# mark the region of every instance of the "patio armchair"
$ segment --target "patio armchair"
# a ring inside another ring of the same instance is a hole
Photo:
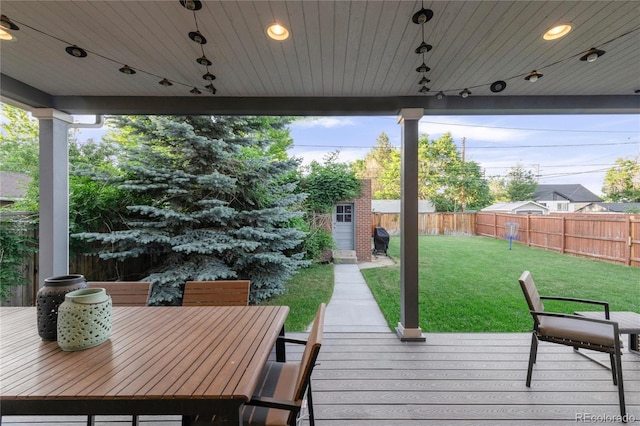
[[[148,300],[151,289],[151,282],[135,281],[103,282],[93,281],[86,284],[91,288],[104,288],[111,297],[113,306],[147,306]],[[89,415],[87,421],[87,426],[95,426],[95,419],[93,415]],[[138,416],[134,415],[132,419],[132,425],[135,426],[139,425]]]
[[[302,410],[304,398],[306,393],[309,413],[309,426],[314,426],[314,418],[312,398],[311,377],[322,343],[325,311],[327,306],[322,302],[319,307],[307,341],[286,338],[282,338],[285,342],[297,344],[304,344],[305,348],[300,362],[280,362],[272,361],[268,362],[263,371],[257,388],[253,397],[245,406],[243,414],[244,425],[295,425]]]
[[[525,270],[519,278],[519,283],[526,299],[534,322],[526,382],[526,386],[530,387],[531,383],[533,364],[536,363],[538,342],[544,341],[573,347],[576,351],[580,349],[588,349],[609,354],[614,385],[618,388],[619,403],[622,420],[626,418],[621,357],[621,346],[619,335],[618,323],[609,320],[609,307],[607,302],[565,297],[549,296],[540,296],[538,292],[530,272]],[[593,319],[574,315],[549,312],[544,312],[543,300],[554,300],[599,305],[604,309],[606,320]]]
[[[246,280],[217,280],[215,281],[187,281],[185,287],[183,295],[182,306],[248,306],[250,286],[250,281]]]

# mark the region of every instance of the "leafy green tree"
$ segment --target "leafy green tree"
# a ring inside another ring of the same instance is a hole
[[[532,198],[535,193],[537,186],[537,182],[533,173],[529,170],[525,170],[521,164],[517,164],[508,172],[507,177],[506,194],[509,201],[527,201],[532,200]]]
[[[605,200],[612,202],[640,202],[640,155],[632,159],[626,159],[620,158],[616,159],[615,166],[608,170],[605,176],[604,185],[602,189]]]
[[[0,171],[20,173],[25,173],[32,177],[38,176],[39,154],[39,128],[37,120],[29,116],[28,112],[10,105],[3,103],[1,108],[3,120],[0,129]]]
[[[307,196],[304,203],[305,211],[305,229],[309,233],[305,243],[307,258],[317,260],[324,260],[324,253],[333,247],[333,238],[330,232],[331,226],[331,218],[330,214],[334,205],[340,201],[350,200],[358,197],[362,189],[362,182],[356,176],[350,165],[338,162],[338,151],[326,155],[322,164],[314,160],[304,171],[304,175],[301,179],[299,191],[303,191]]]
[[[378,178],[379,185],[379,189],[374,198],[377,199],[401,199],[401,152],[397,149],[389,153],[388,160],[384,164],[383,168]]]
[[[482,175],[481,167],[476,163],[468,161],[464,162],[450,133],[446,133],[436,140],[429,140],[427,135],[422,135],[418,142],[418,150],[419,168],[418,172],[419,188],[419,198],[431,200],[435,205],[437,211],[463,211],[468,208],[479,209],[491,204],[492,199],[487,182]]]
[[[386,187],[387,181],[383,177],[384,171],[399,151],[390,142],[388,137],[385,132],[382,132],[376,141],[376,146],[371,149],[364,159],[354,161],[352,168],[359,179],[371,179],[372,195],[373,199],[382,199],[383,195],[392,192]]]
[[[307,168],[307,172],[301,183],[301,188],[308,195],[305,204],[309,210],[315,213],[329,213],[337,202],[349,200],[358,197],[362,189],[362,183],[351,169],[350,165],[345,163],[341,163],[337,161],[339,153],[338,151],[327,154],[324,158],[323,164],[313,160]]]
[[[285,283],[300,268],[308,264],[300,247],[305,233],[291,225],[303,214],[299,209],[305,194],[294,194],[295,183],[288,182],[290,172],[298,166],[298,160],[282,161],[254,154],[256,149],[264,151],[268,141],[256,141],[254,137],[261,123],[245,117],[215,117],[201,116],[179,117],[152,116],[148,117],[120,117],[115,120],[137,143],[127,147],[118,162],[123,174],[114,178],[112,185],[135,194],[140,203],[128,206],[125,222],[129,229],[79,234],[79,238],[103,242],[102,258],[123,260],[146,256],[156,259],[146,279],[155,283],[150,302],[157,304],[179,304],[184,284],[187,280],[249,279],[251,283],[251,301],[255,302],[283,292]]]
[[[506,190],[507,182],[503,177],[497,176],[493,176],[488,179],[488,183],[491,195],[494,202],[504,202],[508,201],[508,198]]]

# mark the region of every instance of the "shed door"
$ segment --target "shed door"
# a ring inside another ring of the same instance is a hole
[[[354,224],[355,220],[354,213],[354,203],[346,203],[344,204],[336,204],[333,216],[333,235],[334,241],[338,250],[355,250],[354,241]]]

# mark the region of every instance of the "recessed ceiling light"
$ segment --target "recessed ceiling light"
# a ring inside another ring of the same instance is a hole
[[[506,87],[506,82],[504,81],[499,80],[491,84],[490,89],[492,92],[497,93],[503,91]]]
[[[75,45],[71,46],[65,47],[65,51],[70,55],[75,57],[82,58],[87,57],[87,52],[83,49]]]
[[[268,36],[273,39],[278,41],[282,41],[288,38],[290,33],[288,29],[282,25],[277,23],[275,23],[267,27],[266,31]]]
[[[569,24],[560,24],[551,28],[544,33],[543,39],[548,40],[553,40],[558,39],[568,34],[572,30],[572,26]]]

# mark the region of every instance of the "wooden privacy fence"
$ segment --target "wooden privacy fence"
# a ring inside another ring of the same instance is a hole
[[[568,254],[640,267],[640,216],[624,214],[569,214],[547,215],[524,215],[487,212],[477,212],[476,217],[476,234],[497,238],[508,238],[509,221],[518,223],[518,235],[514,241],[531,246]]]
[[[476,217],[475,213],[452,213],[441,212],[437,213],[418,213],[418,235],[475,235],[475,226]],[[392,235],[400,233],[400,214],[394,213],[372,213],[372,227],[383,227],[388,233]]]

